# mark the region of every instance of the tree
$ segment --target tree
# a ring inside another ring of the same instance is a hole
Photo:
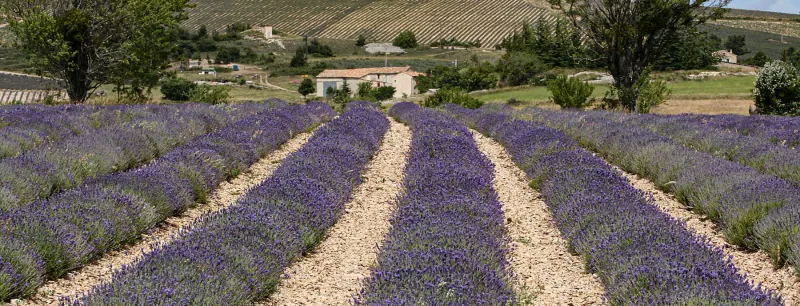
[[[795,49],[794,47],[790,47],[782,52],[782,61],[792,64],[796,68],[800,69],[800,50]]]
[[[402,32],[394,39],[393,44],[395,46],[406,49],[412,49],[417,47],[418,45],[417,39],[415,35],[412,31],[408,30]]]
[[[772,60],[767,54],[762,51],[760,51],[757,53],[751,58],[746,61],[747,64],[755,66],[762,67]]]
[[[679,31],[683,29],[692,28],[704,23],[709,19],[721,16],[729,0],[547,0],[554,6],[561,9],[581,32],[594,49],[604,56],[610,73],[614,78],[620,103],[627,111],[636,111],[639,89],[636,85],[646,68],[654,64],[676,38]]]
[[[225,47],[221,48],[216,57],[214,61],[218,64],[228,64],[233,62],[237,62],[241,56],[241,51],[238,47],[233,46],[229,47]]]
[[[355,46],[360,47],[362,47],[366,45],[366,37],[362,34],[360,34],[357,39],[356,42]]]
[[[309,78],[304,78],[300,85],[298,89],[298,92],[302,95],[303,95],[304,99],[310,94],[311,94],[317,91],[316,90],[314,82]]]
[[[732,50],[733,53],[739,56],[746,54],[750,52],[746,47],[746,39],[745,35],[734,35],[727,37],[727,38],[724,44],[724,47],[729,50]]]
[[[516,86],[529,85],[533,84],[540,75],[549,68],[545,65],[539,57],[534,54],[519,52],[510,52],[503,55],[496,65],[497,71],[500,77],[500,82],[506,86]]]
[[[175,101],[188,101],[192,93],[196,86],[192,81],[180,78],[169,78],[162,82],[160,90],[164,96],[165,99]]]
[[[306,56],[304,48],[301,47],[296,50],[296,52],[295,56],[291,59],[290,64],[291,67],[302,67],[306,66],[307,63]]]
[[[188,0],[87,0],[83,1],[61,0],[40,1],[22,0],[3,0],[3,12],[8,16],[9,28],[16,36],[15,45],[28,55],[31,64],[39,74],[53,76],[62,80],[62,85],[73,102],[85,102],[95,90],[104,84],[114,84],[120,96],[137,100],[143,99],[167,72],[170,56],[175,50],[179,23],[186,18],[185,10],[188,6]]]
[[[689,70],[712,69],[718,60],[713,53],[719,50],[718,36],[716,39],[706,33],[701,32],[695,28],[682,29],[677,33],[675,42],[671,43],[662,56],[653,65],[654,69],[662,71],[669,70]]]
[[[197,31],[196,40],[207,38],[208,38],[208,33],[206,25],[201,25]]]

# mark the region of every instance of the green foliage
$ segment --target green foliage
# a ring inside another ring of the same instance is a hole
[[[306,55],[303,48],[302,47],[297,49],[295,54],[293,58],[291,59],[290,63],[290,67],[302,67],[306,66],[307,62]]]
[[[766,64],[762,70],[758,74],[755,84],[754,93],[756,106],[761,114],[799,116],[800,114],[800,76],[796,67],[782,61],[774,61]]]
[[[476,98],[473,97],[467,93],[460,89],[442,89],[437,91],[434,95],[429,96],[423,101],[423,106],[428,107],[438,107],[442,105],[451,103],[460,105],[467,108],[474,109],[480,108],[484,103]]]
[[[719,18],[725,11],[724,7],[728,4],[728,0],[700,0],[678,1],[648,0],[632,1],[626,0],[586,1],[580,0],[548,0],[550,4],[564,12],[580,29],[586,42],[606,59],[610,74],[614,77],[616,90],[616,99],[621,107],[629,111],[637,112],[639,91],[637,87],[647,67],[654,65],[676,39],[680,30],[694,28],[710,19]]]
[[[800,50],[795,49],[794,47],[790,47],[782,52],[782,61],[792,64],[794,67],[800,69]]]
[[[394,97],[396,90],[393,86],[386,86],[374,88],[370,82],[365,82],[358,85],[357,96],[360,100],[377,102],[384,101],[388,100]]]
[[[728,36],[724,44],[725,49],[732,50],[733,53],[739,56],[744,55],[751,52],[746,48],[746,39],[745,35],[732,35]]]
[[[226,86],[218,86],[200,85],[193,89],[190,95],[190,100],[196,102],[200,102],[214,104],[219,104],[228,102],[230,89]]]
[[[316,92],[314,81],[309,78],[304,78],[300,85],[298,89],[298,92],[305,98],[310,94]]]
[[[520,53],[539,58],[544,64],[555,67],[599,67],[603,62],[598,54],[582,42],[580,31],[573,26],[566,20],[558,19],[554,24],[541,20],[532,25],[528,23],[524,23],[521,30],[505,38],[496,48],[504,49],[510,53]]]
[[[428,72],[427,75],[418,77],[419,82],[417,89],[424,93],[430,89],[440,89],[457,88],[468,92],[473,91],[495,88],[498,84],[499,76],[495,71],[495,67],[489,62],[479,62],[475,57],[469,62],[466,67],[459,67],[437,66]]]
[[[355,46],[360,47],[362,47],[366,45],[366,37],[362,34],[360,34],[357,39],[355,45]]]
[[[562,108],[577,109],[582,109],[591,105],[593,101],[589,99],[594,91],[594,87],[576,78],[572,78],[562,75],[548,83],[547,88],[551,93],[552,95],[550,99]]]
[[[757,52],[752,58],[746,60],[745,63],[749,65],[755,66],[762,67],[772,60],[769,56],[765,55],[767,54],[762,51]]]
[[[505,86],[514,86],[531,85],[535,84],[543,72],[548,71],[548,67],[539,57],[532,53],[518,52],[507,52],[496,65],[496,70],[499,75],[500,83]]]
[[[242,56],[241,51],[238,47],[233,46],[229,47],[222,47],[217,54],[215,60],[215,64],[229,64],[233,62],[237,62],[240,58]]]
[[[639,80],[641,81],[638,85],[639,90],[639,94],[637,102],[637,112],[643,114],[650,113],[652,108],[662,104],[668,100],[671,95],[671,91],[668,87],[666,81],[660,80],[651,80],[648,74]]]
[[[352,91],[347,83],[345,81],[341,89],[329,88],[326,94],[327,94],[329,100],[332,107],[338,112],[343,111],[345,106],[352,101]]]
[[[160,92],[161,91],[165,99],[175,101],[189,101],[194,89],[196,88],[196,84],[189,80],[180,78],[169,78],[161,82]]]
[[[332,50],[329,46],[321,44],[316,37],[310,41],[308,48],[308,53],[316,57],[334,57],[334,54]]]
[[[671,43],[664,54],[654,63],[653,68],[660,71],[677,70],[694,70],[713,69],[718,60],[712,53],[719,50],[721,41],[718,37],[701,32],[695,28],[682,29],[677,33],[675,41]]]
[[[111,83],[120,95],[132,100],[143,100],[167,73],[169,58],[176,46],[176,32],[179,22],[185,19],[188,0],[101,0],[73,1],[63,0],[30,2],[26,0],[7,0],[3,2],[4,12],[9,16],[10,30],[15,34],[17,47],[25,52],[39,74],[53,76],[63,80],[70,99],[76,102],[84,102],[100,85]]]
[[[416,48],[418,46],[418,42],[416,36],[412,31],[408,30],[409,31],[404,31],[399,34],[393,41],[393,45],[401,48],[410,49]]]

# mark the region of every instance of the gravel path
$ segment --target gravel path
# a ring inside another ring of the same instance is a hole
[[[479,148],[491,161],[495,166],[495,174],[494,187],[503,206],[507,229],[515,244],[510,261],[517,280],[516,288],[521,305],[602,305],[603,285],[593,275],[586,273],[580,257],[572,255],[567,251],[567,244],[554,224],[548,208],[538,193],[529,187],[524,172],[515,165],[510,156],[501,145],[477,132],[473,133]]]
[[[251,188],[259,184],[271,175],[273,171],[277,169],[283,159],[306,143],[310,137],[312,133],[305,133],[296,136],[277,150],[258,161],[247,171],[229,182],[223,182],[209,199],[209,203],[189,210],[182,215],[169,218],[151,233],[144,236],[142,240],[120,251],[109,252],[104,257],[90,265],[70,273],[58,280],[50,281],[38,290],[37,295],[16,305],[57,305],[60,297],[74,296],[102,283],[110,280],[115,270],[140,258],[156,245],[169,243],[182,228],[189,226],[202,216],[206,214],[218,211],[233,204]]]
[[[370,163],[363,177],[363,183],[357,187],[350,202],[346,204],[346,211],[329,231],[326,238],[306,257],[290,266],[285,273],[287,277],[281,283],[272,297],[259,305],[348,305],[352,303],[354,295],[360,291],[363,279],[369,276],[369,268],[374,265],[377,259],[378,245],[383,239],[390,227],[389,219],[393,211],[394,202],[402,189],[402,181],[406,160],[410,149],[411,133],[408,127],[391,119],[391,125],[376,156]]]
[[[747,252],[727,243],[721,233],[715,229],[715,224],[711,221],[703,219],[701,215],[691,212],[686,206],[675,200],[673,196],[658,190],[652,182],[629,173],[622,171],[623,175],[631,182],[633,186],[650,194],[654,197],[656,205],[659,209],[675,218],[686,222],[686,227],[697,234],[708,237],[713,245],[723,248],[725,254],[731,257],[732,261],[741,273],[745,274],[749,280],[757,284],[761,283],[764,288],[770,289],[783,297],[786,305],[800,305],[800,285],[792,267],[788,265],[778,270],[774,268],[768,255],[762,251],[754,252]]]

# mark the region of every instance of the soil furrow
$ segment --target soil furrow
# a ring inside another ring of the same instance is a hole
[[[513,161],[510,156],[500,144],[476,132],[472,132],[479,148],[495,165],[494,188],[503,207],[508,232],[515,244],[510,260],[512,268],[517,280],[516,288],[520,305],[602,305],[603,286],[597,278],[586,272],[580,257],[570,254],[567,249],[567,241],[563,239],[554,224],[548,208],[538,192],[528,187],[526,175]]]
[[[674,218],[685,222],[685,226],[697,235],[708,237],[710,243],[717,247],[722,248],[726,255],[730,256],[734,265],[738,268],[740,273],[746,275],[747,279],[756,284],[761,283],[763,288],[769,289],[782,297],[786,305],[797,305],[800,301],[800,284],[791,266],[787,265],[779,269],[775,269],[769,256],[763,251],[752,252],[743,250],[726,242],[723,235],[716,229],[716,225],[712,221],[704,219],[701,215],[691,212],[688,207],[680,203],[671,195],[659,190],[653,182],[617,168],[631,183],[635,187],[653,196],[655,203],[660,210],[670,215]]]
[[[110,281],[113,273],[124,265],[132,263],[153,249],[157,245],[170,243],[181,230],[190,226],[202,216],[221,210],[234,204],[251,188],[262,182],[271,175],[273,171],[277,169],[283,159],[303,146],[311,136],[311,133],[304,133],[296,136],[275,151],[253,164],[247,172],[243,173],[231,181],[221,183],[209,199],[208,203],[188,210],[179,216],[169,218],[162,223],[148,235],[144,235],[142,240],[121,250],[107,253],[104,257],[87,266],[66,275],[61,279],[50,281],[40,288],[36,296],[24,301],[20,305],[57,305],[60,298],[77,295],[105,282]]]
[[[410,148],[411,133],[408,127],[391,119],[391,126],[383,140],[381,147],[363,175],[363,182],[357,187],[350,202],[346,204],[346,211],[329,231],[326,238],[306,257],[290,266],[285,272],[286,276],[278,287],[276,293],[268,300],[257,305],[349,305],[361,288],[362,280],[370,275],[369,268],[374,265],[377,259],[378,247],[390,227],[389,219],[394,209],[394,202],[401,192],[403,173]]]

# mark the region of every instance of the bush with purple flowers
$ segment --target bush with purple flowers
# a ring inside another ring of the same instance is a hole
[[[582,255],[589,271],[598,275],[606,289],[606,297],[610,305],[782,305],[780,299],[751,286],[719,248],[715,248],[702,238],[694,236],[681,223],[656,208],[652,199],[633,187],[629,182],[602,160],[581,149],[577,143],[562,133],[543,125],[527,121],[511,121],[511,115],[483,110],[471,113],[456,110],[459,117],[471,117],[475,128],[499,141],[508,151],[514,160],[528,175],[534,187],[540,189],[553,215],[556,225],[567,240],[571,251]]]
[[[285,268],[294,260],[313,248],[323,237],[326,230],[335,223],[352,191],[361,181],[360,175],[378,148],[382,137],[390,126],[386,116],[371,106],[349,106],[342,115],[316,132],[305,146],[285,159],[271,177],[250,191],[236,204],[219,212],[204,217],[172,242],[148,254],[141,260],[117,272],[110,283],[100,286],[73,303],[77,305],[243,305],[268,296],[278,283]]]
[[[507,259],[510,242],[505,230],[502,210],[492,185],[494,166],[478,149],[470,131],[461,123],[450,116],[406,102],[394,105],[390,112],[392,116],[409,125],[413,133],[412,145],[404,175],[404,192],[397,202],[397,210],[391,218],[391,228],[379,253],[377,263],[356,301],[358,305],[512,305],[515,299],[510,280],[512,276]]]
[[[117,121],[119,124],[105,124],[105,128],[86,130],[81,134],[32,149],[17,157],[0,160],[0,212],[39,199],[44,199],[62,191],[79,186],[88,180],[104,175],[133,168],[150,161],[197,136],[208,133],[240,118],[271,107],[269,102],[255,105],[239,107],[212,107],[199,104],[190,104],[170,106],[143,106],[113,107],[91,114],[96,120],[104,122]],[[3,120],[10,122],[14,120],[29,121],[12,116]]]
[[[165,219],[203,201],[215,186],[245,170],[259,158],[271,152],[296,134],[310,130],[321,122],[331,120],[335,114],[324,104],[312,103],[306,106],[283,106],[275,110],[268,110],[245,118],[217,131],[193,140],[140,169],[103,176],[81,187],[57,195],[49,199],[35,201],[0,214],[0,301],[31,294],[48,278],[58,278],[68,271],[79,267],[111,250],[133,241]]]

